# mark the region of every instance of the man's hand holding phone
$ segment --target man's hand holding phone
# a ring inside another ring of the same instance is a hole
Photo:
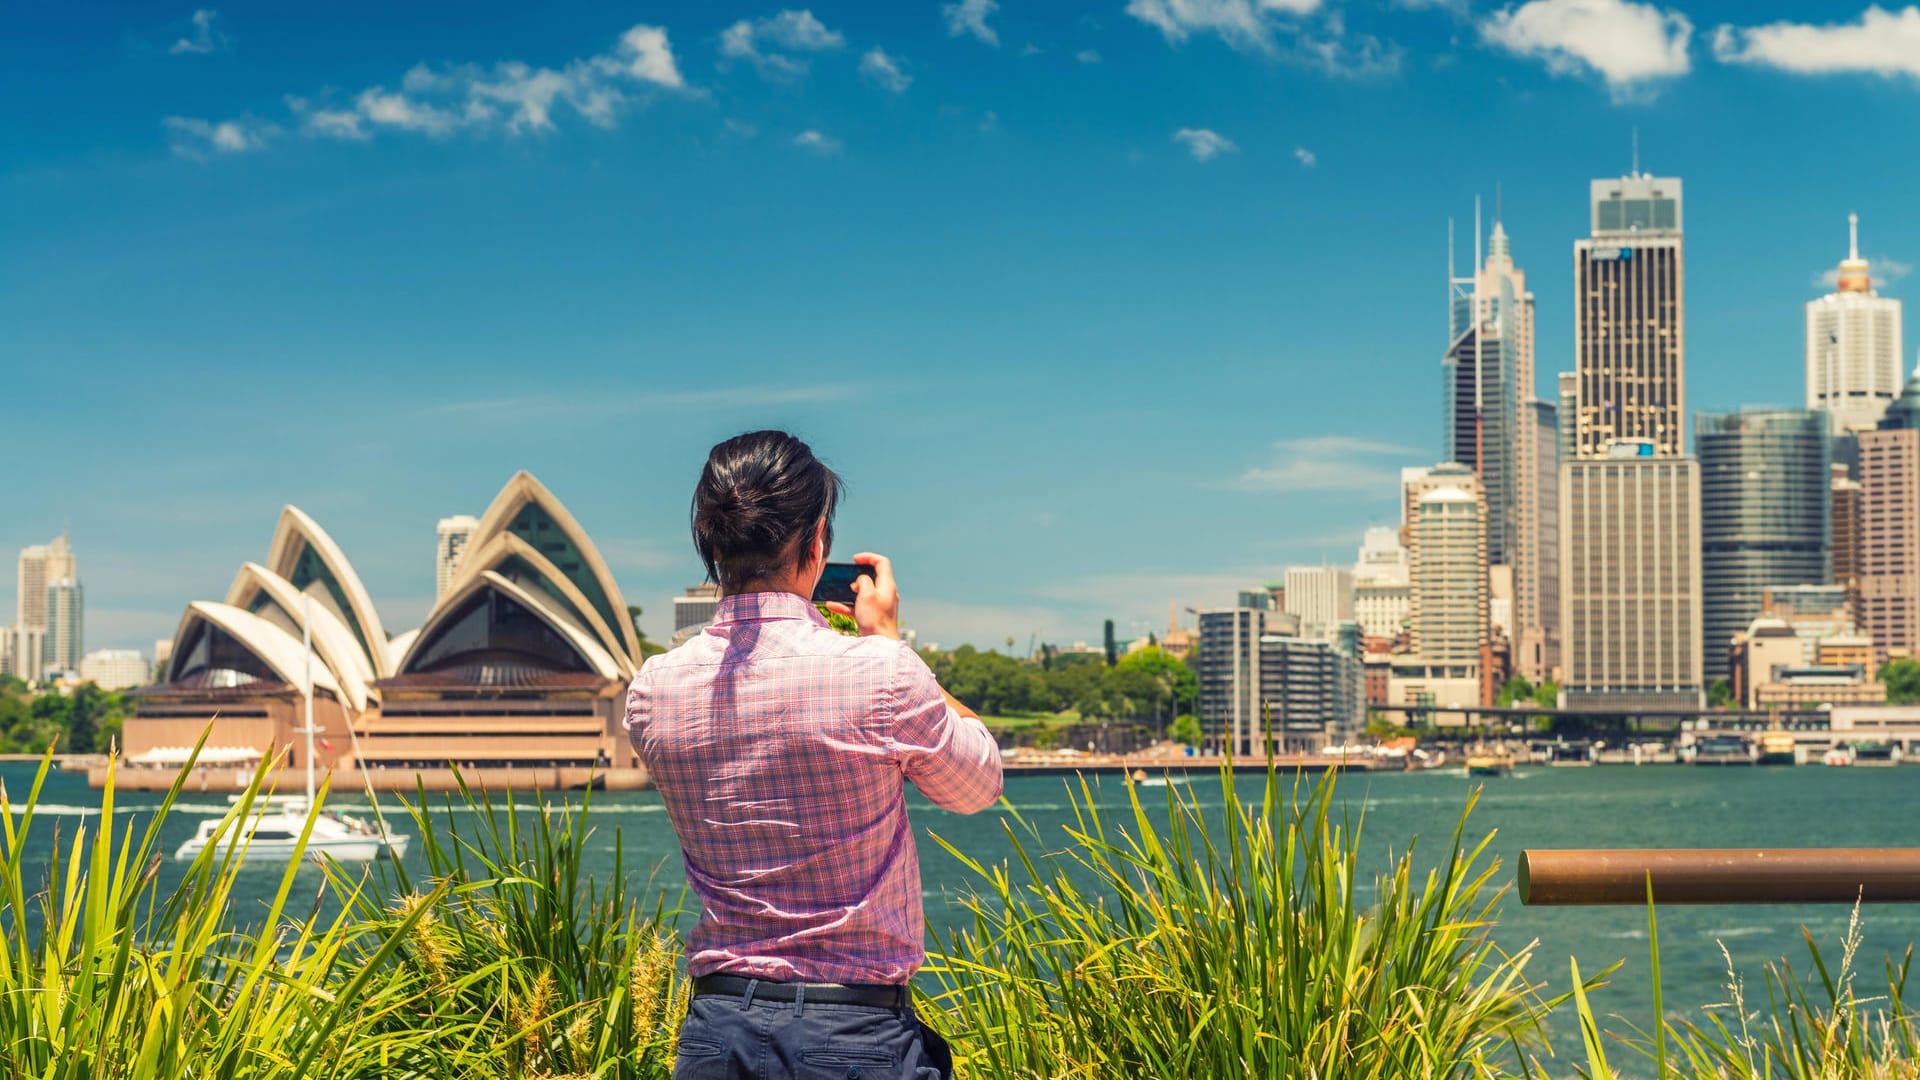
[[[898,614],[899,597],[890,562],[885,556],[869,552],[861,552],[852,556],[852,565],[860,568],[850,582],[855,599],[851,605],[839,600],[830,600],[824,605],[830,610],[853,618],[862,636],[885,636],[899,641]]]

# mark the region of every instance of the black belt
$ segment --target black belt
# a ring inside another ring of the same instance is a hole
[[[694,994],[744,997],[753,983],[753,999],[786,1002],[800,1001],[804,990],[804,1003],[839,1004],[898,1009],[910,1005],[910,993],[905,985],[777,982],[724,974],[708,974],[693,979]]]

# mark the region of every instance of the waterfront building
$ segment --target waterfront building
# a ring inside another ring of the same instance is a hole
[[[1920,379],[1916,379],[1897,402],[1887,408],[1878,428],[1857,433],[1858,452],[1859,510],[1857,520],[1855,612],[1861,628],[1875,642],[1875,671],[1892,655],[1913,656],[1920,647]]]
[[[1575,458],[1602,458],[1615,439],[1649,440],[1657,457],[1675,457],[1684,453],[1685,328],[1682,181],[1635,173],[1628,177],[1593,181],[1590,186],[1591,235],[1574,245],[1575,302],[1576,410],[1571,419]]]
[[[479,525],[478,519],[468,515],[458,515],[438,520],[436,531],[436,600],[445,595],[456,576],[461,556],[467,547]]]
[[[1374,527],[1366,530],[1353,571],[1355,595],[1354,616],[1366,637],[1391,640],[1403,630],[1410,608],[1410,564],[1407,549],[1401,544],[1398,531],[1388,527]]]
[[[1701,649],[1701,564],[1698,466],[1692,459],[1655,456],[1658,444],[1650,439],[1617,442],[1608,456],[1563,462],[1561,500],[1563,693],[1567,707],[1681,708],[1698,706],[1704,689]]]
[[[1806,406],[1823,413],[1835,434],[1874,430],[1888,407],[1900,396],[1903,386],[1901,301],[1875,293],[1868,262],[1858,254],[1858,215],[1849,214],[1849,256],[1839,264],[1835,291],[1808,303],[1805,310]]]
[[[1412,524],[1410,625],[1412,651],[1431,663],[1480,667],[1488,640],[1489,580],[1486,551],[1485,506],[1479,491],[1468,485],[1448,485],[1422,495]]]
[[[1237,608],[1200,611],[1197,617],[1200,651],[1198,670],[1200,722],[1207,747],[1225,754],[1252,754],[1261,741],[1260,734],[1264,729],[1260,698],[1262,653],[1258,643],[1267,633],[1268,612],[1262,608]]]
[[[1318,567],[1289,567],[1285,574],[1283,612],[1300,617],[1300,636],[1316,639],[1329,637],[1340,624],[1355,621],[1355,590],[1353,573],[1346,568],[1322,566]]]
[[[17,625],[0,629],[0,663],[4,663],[4,671],[30,684],[42,682],[45,672],[45,645],[46,631],[44,627]]]
[[[716,614],[721,592],[716,583],[704,582],[687,588],[682,596],[673,598],[674,620],[674,632],[669,645],[677,646],[699,633],[711,624]]]
[[[209,746],[237,747],[302,768],[295,728],[309,692],[320,729],[317,765],[361,769],[384,787],[411,788],[414,777],[461,763],[483,782],[496,769],[518,769],[516,783],[575,787],[595,775],[609,785],[634,784],[644,775],[620,725],[623,691],[640,662],[637,640],[617,586],[590,539],[554,495],[523,471],[503,487],[471,535],[453,581],[420,627],[390,637],[346,556],[317,522],[293,506],[284,508],[266,562],[243,565],[224,601],[194,601],[182,617],[162,683],[137,692],[136,714],[125,722],[125,750],[134,759],[156,749],[192,745],[210,724]],[[311,655],[301,642],[311,633]]]
[[[46,602],[48,623],[46,629],[45,659],[48,672],[76,672],[84,650],[84,590],[78,579],[70,575],[49,582]]]
[[[152,679],[152,666],[138,650],[97,650],[82,657],[78,666],[80,680],[92,682],[103,690],[116,691],[147,685]]]
[[[1274,741],[1275,752],[1316,750],[1332,735],[1358,731],[1365,727],[1365,688],[1361,661],[1358,652],[1337,640],[1266,634],[1258,639],[1258,684],[1264,729]],[[1256,741],[1252,753],[1266,752]]]
[[[1753,707],[1762,710],[1800,710],[1847,705],[1868,705],[1885,703],[1886,687],[1871,677],[1863,664],[1774,667],[1768,681],[1759,685]]]
[[[1829,545],[1830,481],[1826,416],[1811,410],[1752,410],[1722,414],[1700,413],[1694,420],[1694,439],[1700,479],[1701,579],[1703,600],[1704,676],[1709,682],[1728,677],[1728,644],[1760,613],[1767,590],[1780,586],[1825,584],[1830,578]]]

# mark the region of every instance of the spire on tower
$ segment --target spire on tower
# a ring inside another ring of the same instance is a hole
[[[1871,273],[1868,262],[1859,256],[1857,237],[1858,213],[1849,213],[1850,246],[1848,258],[1840,264],[1837,280],[1837,291],[1844,293],[1870,293],[1872,289]]]
[[[1849,213],[1850,244],[1849,260],[1858,260],[1857,226],[1858,222],[1858,213]]]

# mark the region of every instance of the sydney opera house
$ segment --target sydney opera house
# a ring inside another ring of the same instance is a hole
[[[494,498],[460,557],[453,579],[419,628],[390,634],[349,560],[318,523],[294,506],[284,508],[264,563],[243,564],[223,601],[192,601],[179,623],[165,681],[139,693],[136,715],[126,720],[120,786],[160,786],[172,781],[188,748],[211,728],[192,784],[231,787],[265,757],[303,770],[305,698],[311,691],[316,728],[315,765],[335,772],[334,789],[383,788],[444,787],[456,763],[472,781],[548,787],[640,786],[646,777],[620,725],[625,687],[640,663],[639,641],[616,583],[588,537],[562,504],[532,476],[521,471]]]

